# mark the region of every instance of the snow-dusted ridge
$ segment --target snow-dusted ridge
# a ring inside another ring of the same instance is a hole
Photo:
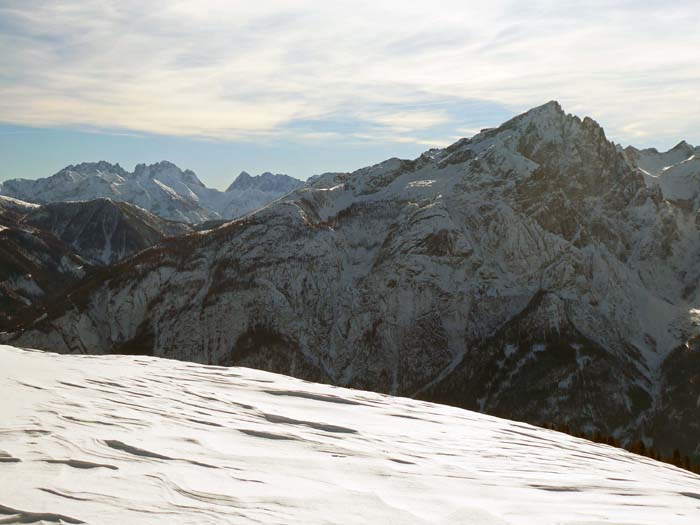
[[[213,367],[145,357],[107,357],[65,356],[0,346],[0,522],[5,523],[170,523],[264,523],[421,524],[434,523],[482,525],[529,524],[696,524],[700,519],[700,478],[690,473],[607,446],[595,444],[552,431],[440,405],[315,384],[251,369]]]
[[[694,210],[698,209],[698,195],[700,191],[700,147],[696,147],[683,140],[669,151],[660,152],[653,148],[640,150],[630,146],[623,151],[628,159],[642,174],[646,183],[651,187],[658,187],[661,191],[663,197],[678,204],[684,204]]]
[[[103,198],[126,202],[138,206],[166,219],[194,223],[217,219],[232,219],[259,208],[302,185],[301,181],[285,175],[266,173],[253,177],[243,171],[225,192],[206,187],[192,170],[182,170],[172,163],[165,161],[150,165],[140,164],[135,167],[134,172],[128,172],[119,165],[101,161],[68,166],[50,177],[35,180],[15,179],[0,183],[0,194],[42,204],[56,202],[93,200]]]
[[[51,233],[71,246],[82,257],[93,264],[106,265],[117,262],[146,248],[154,245],[165,238],[189,233],[193,230],[187,223],[164,220],[158,216],[129,203],[113,201],[109,199],[96,199],[91,201],[56,202],[43,205],[23,218],[21,224],[35,227]]]

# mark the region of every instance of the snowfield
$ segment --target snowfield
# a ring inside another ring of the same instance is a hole
[[[527,425],[445,406],[310,383],[252,369],[215,367],[144,357],[104,356],[67,356],[0,346],[0,523],[358,523],[389,524],[442,523],[495,524],[696,524],[700,522],[700,478],[684,471],[612,448]]]

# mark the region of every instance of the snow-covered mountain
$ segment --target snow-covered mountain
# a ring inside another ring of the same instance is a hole
[[[210,206],[223,218],[227,219],[239,217],[249,212],[263,207],[274,200],[302,186],[304,182],[283,174],[274,174],[267,172],[253,177],[243,170],[224,192],[212,192],[209,197]]]
[[[566,114],[554,101],[444,149],[429,150],[414,161],[394,159],[352,173],[323,175],[257,212],[214,230],[169,241],[114,268],[112,277],[88,280],[62,303],[52,304],[47,317],[6,338],[22,345],[75,353],[106,353],[130,347],[153,355],[213,364],[249,366],[340,385],[431,399],[529,422],[569,424],[574,430],[599,431],[626,439],[642,438],[668,454],[675,446],[697,457],[700,435],[696,401],[700,396],[700,265],[700,233],[695,208],[678,199],[665,196],[663,186],[646,183],[640,162],[611,142],[595,121]],[[684,152],[672,157],[679,163],[689,161]]]
[[[186,223],[167,221],[147,211],[127,203],[114,201],[107,199],[97,199],[92,201],[82,201],[60,202],[43,205],[34,210],[22,219],[22,224],[29,225],[51,233],[75,249],[80,256],[94,264],[104,265],[117,262],[144,249],[153,246],[165,238],[190,233],[193,229]]]
[[[302,185],[302,181],[283,175],[264,174],[253,178],[244,171],[226,192],[206,187],[191,170],[182,170],[172,163],[165,161],[152,165],[138,164],[133,172],[128,172],[118,165],[101,161],[68,166],[51,177],[36,180],[18,179],[9,180],[0,184],[0,194],[30,202],[41,204],[66,201],[84,201],[104,198],[131,203],[166,219],[194,223],[215,219],[232,219],[259,208],[294,189]]]
[[[700,190],[700,147],[695,147],[683,141],[669,151],[659,152],[655,149],[638,150],[630,146],[624,150],[631,163],[638,168],[643,175],[647,184],[653,187],[660,187],[664,198],[681,206],[685,205],[697,211],[698,205],[698,194]]]
[[[52,300],[94,270],[91,265],[103,266],[126,258],[167,238],[192,232],[193,228],[185,223],[167,221],[131,204],[104,199],[38,205],[0,196],[0,330],[5,326],[15,326],[24,309],[46,299]]]
[[[284,174],[273,174],[270,172],[265,172],[257,176],[252,176],[243,170],[239,175],[231,184],[227,189],[226,192],[253,190],[257,190],[263,192],[274,192],[280,194],[286,194],[300,187],[301,185],[299,180]]]
[[[700,520],[700,478],[694,474],[623,451],[536,427],[450,407],[310,383],[251,369],[210,367],[145,357],[103,357],[65,356],[0,347],[0,456],[0,519],[4,523],[209,523],[475,524],[479,525],[591,523],[694,525]]]

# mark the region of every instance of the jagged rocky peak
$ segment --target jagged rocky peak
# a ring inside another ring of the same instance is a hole
[[[700,149],[692,145],[685,140],[682,140],[673,147],[665,151],[660,151],[656,148],[653,147],[649,148],[639,149],[633,146],[629,146],[624,150],[627,152],[650,155],[680,155],[679,159],[684,159],[696,153]]]
[[[532,183],[539,181],[544,184],[541,189],[547,191],[546,186],[555,182],[570,199],[572,192],[582,196],[587,193],[590,198],[598,194],[601,188],[607,189],[604,199],[614,206],[623,206],[644,184],[642,178],[631,168],[615,144],[607,139],[604,129],[591,117],[582,118],[565,112],[557,102],[551,102],[533,109],[501,126],[496,132],[507,138],[518,154],[538,164],[533,173]],[[533,196],[546,197],[536,191]]]
[[[88,162],[67,166],[48,179],[49,185],[56,184],[60,185],[65,182],[69,184],[78,184],[84,181],[92,178],[96,178],[106,183],[118,183],[130,177],[130,173],[121,167],[118,163],[114,164],[103,160],[96,162]],[[37,181],[32,181],[36,184],[41,184]],[[23,182],[20,178],[19,183]]]
[[[462,138],[446,148],[428,150],[414,160],[394,158],[346,174],[330,173],[317,176],[309,180],[306,187],[312,190],[322,190],[345,187],[356,195],[368,195],[387,190],[387,198],[405,198],[407,188],[413,188],[408,194],[415,195],[419,190],[423,198],[434,197],[463,191],[467,188],[472,192],[482,185],[488,186],[498,179],[501,184],[517,184],[521,200],[542,207],[551,196],[549,192],[554,184],[566,195],[584,199],[598,194],[600,187],[615,188],[609,200],[612,205],[618,205],[629,200],[644,184],[640,176],[628,166],[621,151],[607,139],[603,128],[590,117],[581,118],[565,112],[557,101],[550,101],[513,118],[498,127],[486,129],[470,138]],[[316,196],[314,207],[328,200],[322,196]],[[568,205],[563,198],[562,206]],[[616,190],[623,187],[622,194]]]
[[[615,145],[607,140],[604,130],[596,121],[589,117],[582,118],[565,112],[557,101],[551,101],[514,117],[496,128],[487,128],[470,138],[463,138],[444,149],[430,149],[421,156],[422,160],[430,159],[437,162],[453,164],[480,157],[511,152],[542,165],[547,165],[564,160],[568,163],[580,161],[582,149],[597,155],[604,155],[608,160],[617,153]],[[464,154],[469,150],[476,155]]]
[[[146,174],[156,173],[167,170],[179,170],[179,168],[173,163],[164,160],[156,163],[151,164],[141,163],[137,164],[134,169],[134,174],[138,176]]]
[[[593,119],[587,116],[582,119],[575,115],[565,112],[557,101],[550,102],[534,108],[512,119],[496,129],[496,131],[515,130],[529,134],[537,133],[535,138],[546,144],[556,142],[561,143],[575,139],[580,139],[582,134],[592,140],[607,142],[603,128]]]
[[[561,115],[566,115],[566,113],[559,102],[555,100],[551,100],[546,103],[531,109],[524,114],[538,114]]]
[[[685,140],[681,140],[677,145],[673,147],[670,151],[676,151],[688,154],[689,156],[694,154],[696,148]]]
[[[626,181],[634,173],[625,164],[622,153],[608,140],[602,127],[590,117],[581,118],[565,112],[557,101],[550,101],[515,117],[498,127],[486,129],[470,138],[463,138],[443,149],[430,149],[414,160],[391,159],[357,171],[345,177],[356,192],[371,193],[388,186],[405,174],[410,180],[412,173],[422,172],[427,169],[437,169],[436,180],[468,178],[470,188],[493,179],[539,182],[545,186],[557,179],[563,189],[580,185],[588,190],[598,185],[624,181],[637,189],[643,185],[642,180]],[[313,180],[314,187],[331,182],[331,186],[340,183],[343,176],[322,176]],[[436,193],[441,194],[445,188],[432,184]],[[460,166],[458,175],[453,169],[442,171],[452,165]]]
[[[527,127],[530,123],[541,124],[545,124],[553,122],[560,122],[568,115],[557,101],[549,101],[549,102],[533,108],[512,118],[499,126],[491,129],[487,129],[482,133],[491,133],[511,129],[516,129],[523,126]]]
[[[232,182],[226,190],[227,192],[232,190],[239,189],[242,187],[249,187],[251,184],[252,176],[248,172],[244,170],[245,171],[241,171],[234,181]]]
[[[103,160],[95,162],[86,162],[74,165],[70,165],[57,172],[60,173],[73,172],[83,174],[90,174],[98,172],[107,173],[113,173],[122,176],[128,176],[128,172],[121,167],[118,163],[113,164]]]
[[[690,144],[687,141],[683,140],[674,147],[666,151],[660,151],[655,148],[638,149],[630,145],[624,149],[624,154],[628,161],[635,167],[640,169],[644,175],[648,183],[657,182],[652,179],[663,174],[672,173],[674,168],[688,161],[695,160],[700,156],[700,147],[696,147]]]
[[[199,187],[205,187],[204,185],[193,171],[189,169],[183,170],[173,163],[165,160],[149,165],[143,163],[136,165],[134,169],[134,177],[139,178],[143,178],[158,179],[163,176],[172,177],[179,179],[188,184],[193,184]]]
[[[99,198],[88,201],[58,202],[46,204],[27,214],[22,223],[50,233],[74,249],[76,253],[92,264],[102,265],[114,263],[155,244],[166,237],[187,233],[192,230],[186,224],[166,221],[139,207],[125,202],[115,201],[109,198]]]
[[[61,201],[86,201],[104,197],[133,204],[169,220],[183,221],[195,224],[203,221],[235,218],[261,207],[302,185],[302,181],[283,175],[275,175],[268,173],[256,177],[242,176],[239,187],[235,184],[226,192],[206,187],[192,170],[183,170],[171,162],[163,161],[148,165],[139,163],[132,172],[127,172],[117,164],[102,161],[69,166],[50,177],[33,180],[25,179],[14,179],[0,183],[0,194],[38,204]]]
[[[226,190],[227,192],[253,189],[266,192],[273,192],[286,193],[299,187],[304,184],[299,180],[284,174],[274,174],[270,172],[265,172],[256,176],[251,176],[247,171],[242,171]]]

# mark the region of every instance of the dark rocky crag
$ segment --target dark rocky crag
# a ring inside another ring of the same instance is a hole
[[[30,313],[34,304],[61,301],[64,293],[103,266],[120,261],[156,244],[166,238],[191,232],[192,228],[186,224],[166,221],[130,204],[103,199],[92,201],[56,203],[39,206],[0,196],[0,322],[0,329],[15,328],[25,314]]]

